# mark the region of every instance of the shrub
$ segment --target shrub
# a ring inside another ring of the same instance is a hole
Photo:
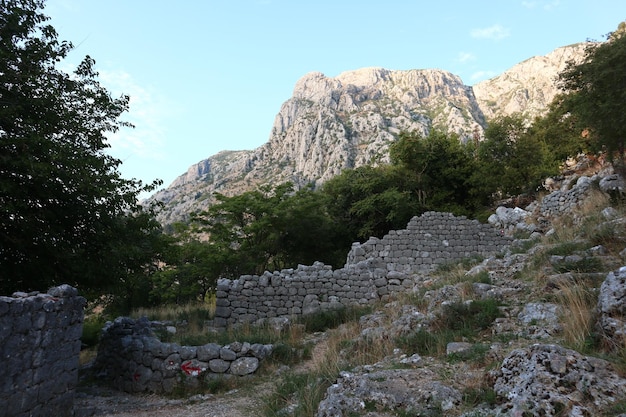
[[[87,347],[87,348],[96,346],[99,342],[100,333],[106,321],[103,317],[99,315],[95,315],[88,318],[83,322],[83,326],[81,340],[83,347]]]
[[[372,309],[371,305],[370,306],[360,307],[343,308],[327,311],[322,311],[301,317],[301,320],[305,327],[306,332],[320,332],[338,327],[341,324],[351,321],[356,320],[363,315],[370,313]]]
[[[454,303],[443,306],[443,310],[440,319],[442,326],[448,329],[462,331],[462,330],[477,331],[483,330],[491,326],[491,325],[496,318],[502,316],[498,307],[498,302],[494,299],[488,299],[484,300],[475,300],[468,303]]]

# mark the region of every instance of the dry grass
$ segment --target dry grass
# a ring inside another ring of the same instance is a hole
[[[188,320],[188,318],[199,314],[208,317],[213,317],[215,310],[215,298],[212,298],[205,302],[195,302],[179,305],[174,305],[170,304],[162,306],[147,308],[140,308],[133,310],[130,317],[147,317],[152,320],[167,321],[173,321]]]
[[[581,285],[574,283],[562,283],[559,287],[559,293],[557,298],[563,309],[563,313],[561,319],[561,323],[563,327],[563,335],[566,343],[576,350],[580,351],[584,351],[587,346],[593,329],[594,313],[597,301],[596,295],[589,289]]]

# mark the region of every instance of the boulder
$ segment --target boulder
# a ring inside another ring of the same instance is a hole
[[[626,266],[623,266],[617,270],[609,273],[600,288],[597,307],[597,327],[600,332],[609,338],[618,342],[623,343],[623,338],[626,334]]]
[[[255,357],[241,357],[231,363],[229,372],[234,375],[242,376],[247,375],[253,373],[258,369],[259,365],[259,360]]]
[[[396,369],[394,370],[381,370],[363,374],[342,372],[336,383],[329,387],[325,397],[321,402],[318,408],[317,417],[330,417],[352,415],[366,415],[366,407],[378,410],[387,410],[395,415],[432,415],[436,412],[451,410],[461,403],[462,396],[459,391],[433,378],[432,374],[427,375],[425,369]]]
[[[556,416],[570,410],[569,415],[594,416],[626,398],[626,380],[619,375],[609,362],[596,358],[583,355],[575,351],[556,345],[536,344],[526,348],[513,350],[504,360],[500,370],[493,373],[495,379],[494,390],[503,402],[499,408],[500,415],[533,415]]]

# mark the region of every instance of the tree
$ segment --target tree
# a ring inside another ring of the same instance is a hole
[[[473,144],[462,144],[456,134],[450,134],[437,130],[432,130],[425,138],[416,132],[402,132],[397,140],[390,148],[390,156],[392,163],[404,169],[406,175],[413,175],[416,186],[415,193],[426,210],[448,211],[460,215],[469,215],[474,211],[475,205],[471,197],[469,180],[475,169],[473,154]]]
[[[586,50],[586,56],[581,64],[569,63],[565,70],[559,74],[560,87],[566,93],[561,103],[564,110],[579,118],[581,123],[589,129],[589,133],[595,138],[600,148],[606,150],[611,160],[615,155],[619,156],[620,166],[623,166],[624,148],[626,137],[626,38],[623,24],[616,32],[609,34],[609,39],[603,43],[590,45]]]
[[[131,276],[143,270],[158,250],[158,225],[149,211],[142,210],[137,201],[139,192],[152,190],[159,182],[144,186],[141,181],[123,179],[118,169],[121,162],[106,153],[108,145],[106,135],[130,125],[118,119],[128,108],[128,96],[113,98],[98,82],[93,59],[87,56],[71,75],[58,69],[57,65],[73,47],[69,42],[60,42],[53,27],[45,23],[49,19],[40,12],[44,4],[43,0],[1,0],[0,5],[0,243],[0,291],[6,293],[16,290],[40,290],[46,286],[66,283],[93,290],[115,287]]]
[[[424,211],[424,207],[419,201],[414,178],[401,169],[395,166],[362,166],[357,168],[345,170],[339,175],[327,181],[323,186],[321,191],[328,205],[329,214],[333,219],[339,232],[342,237],[341,241],[348,245],[357,240],[366,240],[371,236],[382,238],[389,230],[403,228],[412,217]]]
[[[496,198],[514,197],[526,193],[534,193],[545,177],[556,174],[558,170],[558,164],[546,143],[529,128],[521,115],[513,115],[500,118],[491,122],[485,132],[485,140],[478,145],[477,152],[478,165],[472,179],[473,184],[479,194],[492,196]]]
[[[337,227],[331,222],[331,218],[327,213],[324,197],[310,187],[295,191],[292,183],[286,183],[273,187],[267,186],[232,197],[216,194],[217,202],[206,211],[195,216],[192,220],[198,227],[198,231],[208,236],[208,244],[212,252],[219,255],[219,268],[214,269],[216,280],[218,276],[235,278],[243,274],[259,274],[267,270],[278,270],[289,267],[295,267],[298,263],[311,264],[316,261],[334,264],[338,260],[338,246],[345,250],[342,261],[345,261],[346,247],[338,237]]]

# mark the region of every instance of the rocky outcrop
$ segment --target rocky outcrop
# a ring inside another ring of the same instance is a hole
[[[594,357],[584,356],[577,352],[557,345],[536,344],[528,347],[512,351],[505,359],[500,369],[496,374],[494,390],[505,402],[500,408],[503,415],[517,416],[532,415],[555,416],[585,416],[600,415],[600,411],[608,408],[626,395],[626,382],[608,362]]]
[[[267,143],[254,150],[221,152],[192,166],[166,189],[158,192],[151,198],[164,204],[158,218],[164,224],[183,219],[191,212],[206,209],[213,200],[214,191],[230,196],[265,184],[277,184],[290,181],[297,185],[320,184],[347,168],[388,162],[388,146],[394,142],[401,131],[416,131],[426,134],[434,128],[456,133],[464,141],[480,138],[489,118],[521,111],[530,118],[543,111],[558,91],[554,78],[568,60],[583,56],[584,44],[562,47],[543,57],[535,57],[515,66],[500,76],[471,87],[464,84],[459,77],[447,71],[431,69],[397,71],[380,68],[366,68],[345,72],[335,77],[329,77],[319,72],[306,73],[295,85],[292,97],[282,105],[276,117]]]
[[[445,384],[431,371],[427,369],[397,369],[395,370],[376,370],[372,372],[358,373],[343,372],[336,382],[328,390],[325,398],[319,405],[317,417],[330,417],[352,415],[375,415],[363,413],[372,412],[387,412],[382,415],[433,415],[453,409],[461,403],[462,395],[459,391]]]
[[[597,308],[598,318],[597,325],[599,332],[603,335],[610,341],[616,345],[621,345],[626,337],[626,267],[623,267],[618,270],[609,273],[600,288]]]
[[[564,70],[569,61],[579,62],[584,55],[585,48],[591,43],[579,43],[559,48],[544,56],[533,57],[514,66],[500,75],[488,80],[480,82],[473,86],[474,94],[484,115],[488,119],[519,113],[530,119],[543,113],[559,91],[557,83],[558,74]]]

